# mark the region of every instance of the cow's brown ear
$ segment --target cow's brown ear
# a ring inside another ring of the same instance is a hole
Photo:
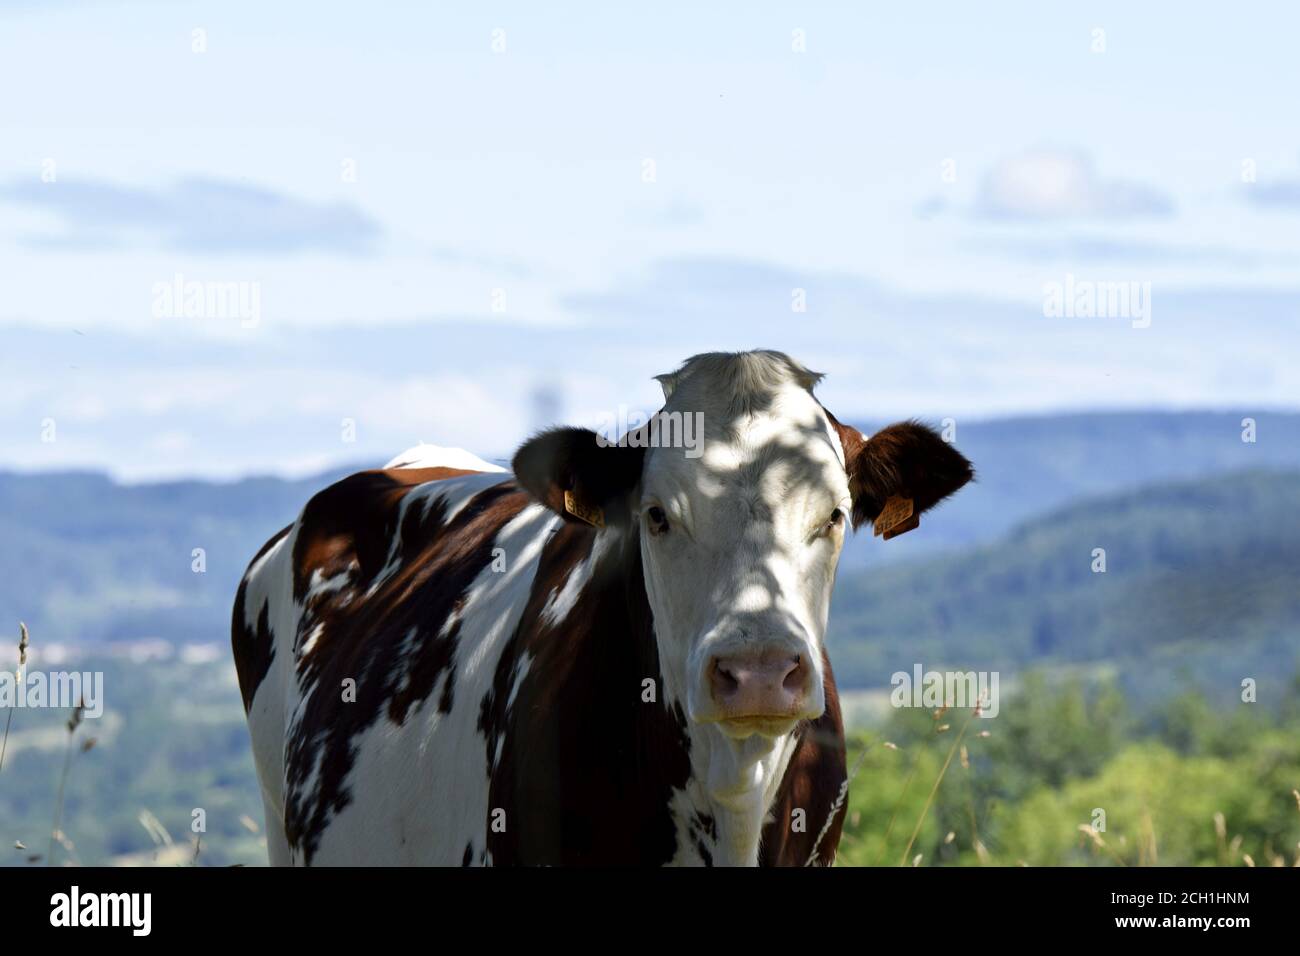
[[[598,527],[626,522],[630,517],[629,495],[640,481],[645,449],[602,442],[594,431],[576,428],[556,428],[540,433],[520,447],[513,459],[513,470],[519,483],[536,499],[568,520],[584,522]]]
[[[914,421],[892,424],[867,439],[855,429],[841,424],[829,416],[843,443],[853,505],[853,522],[855,528],[866,522],[876,523],[876,533],[889,538],[917,527],[921,514],[958,490],[975,476],[971,463],[933,429]]]

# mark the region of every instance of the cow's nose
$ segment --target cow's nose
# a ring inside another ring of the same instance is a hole
[[[782,653],[732,655],[713,658],[710,668],[710,688],[721,719],[733,719],[747,717],[790,716],[798,714],[804,705],[809,689],[809,671],[801,657]]]

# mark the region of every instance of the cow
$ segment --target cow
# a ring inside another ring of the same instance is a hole
[[[264,803],[270,863],[283,865],[831,865],[844,819],[845,739],[833,675],[824,644],[833,581],[847,526],[873,525],[884,538],[910,531],[922,514],[971,480],[971,464],[929,427],[906,420],[867,436],[837,420],[813,395],[820,376],[778,351],[700,354],[660,377],[665,404],[647,423],[619,437],[566,426],[544,431],[518,448],[511,473],[463,451],[420,446],[379,469],[356,473],[323,490],[253,558],[234,599],[231,642]],[[682,430],[654,425],[698,420],[701,440],[687,448]]]

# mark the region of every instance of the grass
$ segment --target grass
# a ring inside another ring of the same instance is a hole
[[[95,746],[95,738],[85,738],[78,748],[76,741],[77,731],[83,720],[85,708],[83,699],[77,704],[67,723],[67,740],[63,768],[58,785],[53,819],[50,832],[49,848],[45,858],[47,866],[53,865],[57,846],[62,848],[75,855],[75,845],[61,829],[66,786],[74,755],[79,749],[83,754]],[[18,645],[18,664],[15,672],[17,685],[22,685],[30,641],[29,631],[25,623],[19,622],[20,635]],[[8,707],[3,738],[0,742],[0,770],[2,770],[16,707]],[[39,862],[39,853],[27,856],[27,863]],[[27,849],[20,841],[15,841],[14,848],[20,850]]]
[[[74,852],[73,845],[61,829],[65,789],[75,750],[76,733],[83,719],[85,708],[83,699],[74,709],[66,725],[68,733],[64,764],[57,791],[54,818],[51,829],[49,849],[46,860],[47,866],[53,866],[56,845],[61,845],[70,852]],[[81,747],[82,752],[88,751],[94,744],[94,738],[88,738]]]
[[[905,864],[933,803],[936,794],[945,776],[953,758],[969,726],[970,721],[980,713],[977,706],[971,713],[963,724],[962,728],[950,747],[946,758],[930,790],[925,803],[907,844],[903,852],[901,862]],[[936,733],[941,733],[950,728],[946,724],[936,728]],[[918,865],[920,858],[919,854],[913,861],[913,865]]]
[[[1164,840],[1179,844],[1171,862],[1184,865],[1300,867],[1300,841],[1289,844],[1300,830],[1272,812],[1271,836],[1240,806],[1243,791],[1252,807],[1266,806],[1280,796],[1300,814],[1300,787],[1280,791],[1262,780],[1253,788],[1195,794],[1202,802],[1221,800],[1232,806],[1232,813],[1184,810],[1182,804],[1169,805],[1167,794],[1156,788],[1147,800],[1147,783],[1130,762],[1117,761],[1111,775],[1088,773],[1074,782],[1104,796],[1088,796],[1088,805],[1113,805],[1120,826],[1107,833],[1104,817],[1091,823],[1076,823],[1060,810],[1068,787],[1038,783],[1037,794],[1055,794],[1056,804],[1021,799],[1009,801],[1010,814],[1002,816],[1018,823],[1031,816],[1037,829],[1062,835],[1066,828],[1077,834],[1077,849],[1091,852],[1093,864],[1144,868],[1163,864],[1159,820],[1165,823]],[[907,769],[887,760],[876,765],[861,789],[853,787],[854,807],[849,811],[836,862],[838,866],[920,866],[932,848],[944,851],[935,865],[1028,866],[1026,858],[1008,846],[986,845],[977,804],[976,779],[968,744],[991,737],[989,730],[970,735],[970,721],[980,714],[978,707],[967,714],[950,743],[944,739],[956,723],[948,706],[929,712],[931,729],[907,749],[884,743],[884,751],[912,751]],[[1185,836],[1203,818],[1206,834],[1212,827],[1217,853],[1188,854]],[[855,781],[868,753],[881,753],[877,741],[867,738],[845,784]],[[1187,783],[1165,780],[1167,767],[1157,762],[1148,764],[1153,779],[1175,792]],[[985,818],[999,799],[997,787],[984,787]],[[1037,865],[1062,866],[1089,861],[1057,855]],[[1196,789],[1197,759],[1191,758],[1182,772]],[[1230,835],[1229,816],[1245,821],[1245,834]],[[912,821],[906,841],[891,838],[905,819]],[[1262,760],[1277,764],[1277,750],[1265,746]],[[951,781],[954,764],[959,765],[965,780]],[[993,754],[986,752],[982,766],[987,775]],[[942,802],[944,815],[935,821],[936,807]],[[1245,843],[1252,842],[1257,852],[1245,852]],[[929,780],[928,787],[917,788],[918,780]],[[1172,831],[1179,831],[1180,840],[1171,840]],[[842,811],[844,801],[836,800],[837,811]],[[935,832],[933,824],[950,824]],[[928,823],[931,835],[921,839]],[[961,823],[951,826],[959,812]]]
[[[23,672],[27,659],[27,650],[29,646],[29,635],[26,623],[20,622],[20,637],[18,645],[19,656],[18,665],[15,672],[16,678],[15,685],[21,685],[23,681]],[[4,760],[14,713],[17,708],[12,707],[8,709],[3,740],[0,744],[0,771],[3,770]]]

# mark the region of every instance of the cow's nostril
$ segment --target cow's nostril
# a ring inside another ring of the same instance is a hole
[[[806,678],[805,670],[800,657],[795,657],[783,680],[783,686],[785,690],[799,698],[805,690]]]
[[[735,693],[739,687],[739,682],[736,676],[726,669],[720,660],[715,659],[713,665],[712,683],[715,694],[725,697]]]

